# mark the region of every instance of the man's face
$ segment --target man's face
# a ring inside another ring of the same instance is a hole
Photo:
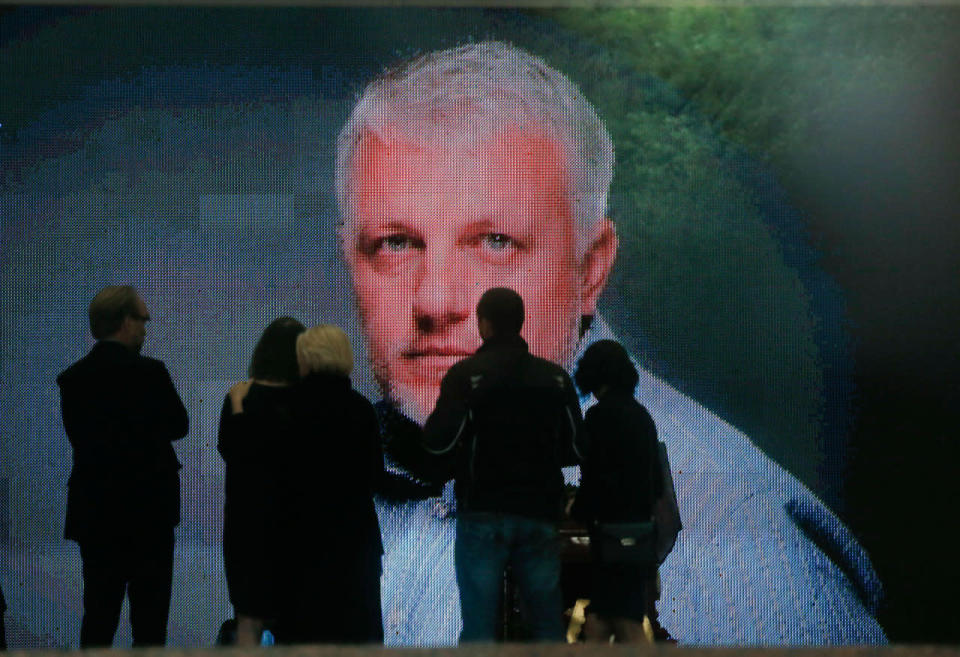
[[[474,313],[480,296],[491,287],[511,287],[523,297],[526,318],[522,333],[533,354],[565,364],[575,347],[581,314],[592,314],[614,252],[603,264],[599,282],[592,259],[576,257],[576,228],[571,210],[566,157],[558,142],[544,134],[512,130],[478,143],[439,144],[388,130],[384,137],[367,132],[359,145],[352,172],[355,216],[345,227],[344,245],[376,375],[386,394],[414,419],[422,422],[434,407],[442,377],[451,365],[474,352],[481,344]],[[608,230],[613,251],[616,240],[606,219],[598,231]]]
[[[146,324],[149,320],[149,314],[144,302],[139,296],[137,302],[137,315],[133,316],[127,316],[124,321],[124,325],[125,341],[128,347],[137,352],[141,350],[145,339],[146,331]]]

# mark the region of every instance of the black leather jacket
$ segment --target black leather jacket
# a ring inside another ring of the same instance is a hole
[[[440,459],[446,459],[455,477],[458,512],[498,512],[556,521],[561,517],[563,501],[563,478],[560,467],[579,461],[575,442],[582,422],[579,403],[574,387],[567,373],[559,366],[530,354],[526,342],[519,336],[487,339],[476,353],[451,367],[441,383],[441,392],[435,409],[424,426],[423,442],[426,449]]]

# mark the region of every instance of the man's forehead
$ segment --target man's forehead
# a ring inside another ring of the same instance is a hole
[[[496,214],[523,209],[520,214],[548,211],[553,216],[557,211],[556,205],[568,202],[569,181],[562,148],[556,140],[540,131],[510,128],[479,143],[447,144],[394,132],[366,134],[359,150],[355,166],[354,206],[363,214],[394,213],[400,206],[429,212],[429,208],[477,214]]]
[[[560,140],[544,127],[536,124],[520,125],[513,123],[506,124],[494,131],[476,134],[449,133],[432,124],[408,124],[388,123],[377,129],[366,127],[361,131],[354,165],[362,167],[363,161],[369,158],[380,160],[392,158],[431,157],[439,153],[459,155],[465,158],[475,158],[479,156],[533,163],[549,162],[566,167],[566,150]]]

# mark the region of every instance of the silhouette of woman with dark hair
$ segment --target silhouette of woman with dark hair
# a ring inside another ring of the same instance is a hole
[[[648,615],[650,588],[655,586],[656,564],[610,563],[596,549],[599,542],[598,528],[601,523],[630,523],[651,521],[654,501],[661,494],[663,485],[658,466],[658,448],[656,428],[648,412],[634,397],[638,374],[625,349],[613,340],[601,340],[590,346],[579,361],[574,378],[581,391],[595,395],[597,403],[586,412],[584,426],[584,458],[581,468],[581,483],[572,510],[572,516],[591,527],[591,545],[593,549],[592,590],[583,631],[587,640],[607,642],[612,634],[619,643],[645,641],[644,616]]]

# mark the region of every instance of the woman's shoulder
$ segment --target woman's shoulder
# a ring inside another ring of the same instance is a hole
[[[263,401],[285,400],[290,398],[292,394],[294,386],[285,384],[281,385],[265,383],[254,381],[250,386],[247,398],[252,400]]]
[[[374,406],[366,397],[352,387],[347,377],[327,378],[312,376],[298,383],[297,399],[303,407],[320,412],[354,413],[360,410],[375,414]]]
[[[592,424],[613,425],[623,428],[630,428],[631,432],[640,431],[656,433],[655,425],[651,415],[643,405],[631,395],[612,394],[605,397],[587,411],[586,420]]]
[[[376,420],[377,416],[376,408],[364,395],[355,389],[351,388],[348,394],[349,402],[352,413],[357,416],[368,416]]]
[[[266,395],[267,396],[273,395],[282,396],[290,393],[294,386],[292,383],[276,383],[256,380],[252,380],[250,388],[250,394]]]
[[[244,413],[273,415],[279,411],[288,407],[292,404],[295,397],[294,387],[289,385],[275,385],[263,384],[254,382],[250,387],[249,391],[244,401]]]
[[[645,411],[642,405],[631,395],[623,394],[616,392],[612,392],[605,395],[601,398],[587,411],[588,415],[612,418],[635,414],[639,409]]]

